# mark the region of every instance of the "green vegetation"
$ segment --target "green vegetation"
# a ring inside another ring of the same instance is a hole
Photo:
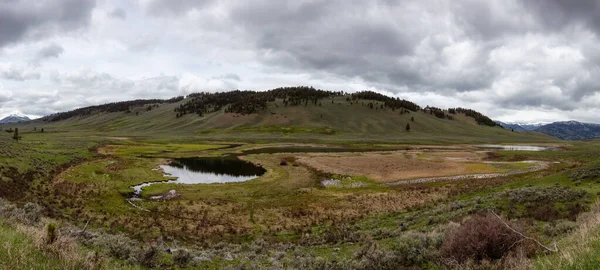
[[[19,127],[23,130],[44,128],[45,133],[55,133],[128,138],[134,137],[139,140],[160,138],[164,141],[186,140],[193,136],[204,141],[268,142],[329,143],[340,144],[381,143],[440,144],[510,142],[557,142],[555,138],[533,132],[511,132],[491,124],[483,114],[465,109],[444,110],[431,107],[423,109],[412,102],[371,92],[347,94],[302,87],[276,89],[264,92],[241,91],[211,94],[205,93],[193,94],[185,98],[177,98],[170,100],[146,100],[107,104],[80,109],[25,123],[7,125],[8,128]],[[406,124],[410,122],[410,132],[406,132]],[[22,132],[26,137],[29,132]]]
[[[265,107],[256,105],[251,113],[231,113],[233,109],[247,110],[242,102],[231,108],[227,100],[214,100],[200,112],[174,110],[208,102],[205,94],[185,99],[136,104],[97,107],[84,114],[55,121],[14,124],[10,130],[18,130],[23,139],[16,141],[5,131],[0,138],[0,235],[9,244],[0,247],[0,268],[85,269],[155,268],[160,269],[276,268],[377,269],[417,268],[432,269],[461,268],[552,268],[593,269],[598,263],[596,256],[600,250],[597,197],[600,191],[600,141],[576,142],[566,145],[544,135],[512,132],[487,125],[482,115],[462,109],[424,111],[403,100],[377,96],[373,92],[354,95],[335,93],[317,97],[268,96]],[[246,182],[185,185],[161,182],[143,188],[140,197],[134,196],[133,185],[169,180],[158,167],[177,157],[218,157],[231,154],[264,168],[267,173]],[[404,185],[391,185],[386,165],[399,170],[401,179],[435,178],[442,169],[449,175],[483,173],[506,173],[492,178],[448,178]],[[474,142],[531,143],[552,146],[556,150],[540,152],[485,150],[468,145]],[[531,239],[551,248],[557,243],[558,252],[550,252]],[[30,132],[34,126],[47,132]],[[355,163],[362,170],[350,172]]]

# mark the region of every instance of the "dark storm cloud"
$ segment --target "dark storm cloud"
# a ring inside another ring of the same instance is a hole
[[[91,15],[91,11],[95,5],[95,1],[91,0],[59,0],[51,1],[45,0],[41,1],[35,0],[5,0],[0,2],[0,47],[17,42],[26,38],[39,38],[49,36],[59,32],[73,30],[88,25]]]
[[[538,17],[541,23],[551,30],[562,29],[562,28],[572,26],[572,24],[582,24],[598,34],[600,34],[600,1],[596,0],[524,0],[523,3],[525,8],[532,10],[534,14]]]

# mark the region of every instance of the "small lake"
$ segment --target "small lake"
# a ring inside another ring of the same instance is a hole
[[[488,144],[486,145],[479,145],[475,146],[478,148],[489,149],[497,149],[511,151],[548,151],[553,149],[550,147],[535,146],[525,145],[500,145]]]
[[[246,161],[241,160],[233,155],[226,157],[207,157],[185,158],[178,158],[174,159],[167,165],[161,165],[160,168],[164,171],[166,176],[178,177],[175,180],[152,182],[140,184],[133,187],[135,195],[140,195],[142,188],[155,184],[167,183],[186,184],[201,184],[222,183],[241,182],[250,180],[258,177],[267,171],[262,167]]]

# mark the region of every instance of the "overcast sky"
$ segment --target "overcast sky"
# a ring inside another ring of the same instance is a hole
[[[472,108],[501,121],[537,122],[573,119],[588,122],[600,122],[600,0],[431,0],[376,0],[366,1],[326,0],[274,0],[270,1],[206,0],[0,0],[0,118],[17,111],[33,117],[101,103],[142,98],[166,98],[201,91],[223,91],[237,89],[265,90],[281,86],[308,85],[324,89],[351,92],[369,89],[411,100],[422,106],[430,105],[445,108],[458,106]]]

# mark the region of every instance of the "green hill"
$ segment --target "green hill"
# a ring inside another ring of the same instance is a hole
[[[168,100],[140,100],[89,107],[45,117],[31,122],[11,125],[6,127],[20,127],[22,132],[39,131],[42,127],[47,132],[64,132],[99,133],[115,136],[192,136],[210,140],[279,141],[344,142],[460,143],[485,142],[551,142],[557,139],[534,132],[511,132],[500,127],[483,124],[488,118],[482,115],[483,120],[466,111],[470,116],[465,115],[464,110],[442,110],[435,108],[422,108],[411,102],[392,98],[371,92],[356,94],[323,91],[310,88],[281,88],[264,92],[238,91],[215,94],[202,93]],[[405,129],[410,124],[410,131]]]

